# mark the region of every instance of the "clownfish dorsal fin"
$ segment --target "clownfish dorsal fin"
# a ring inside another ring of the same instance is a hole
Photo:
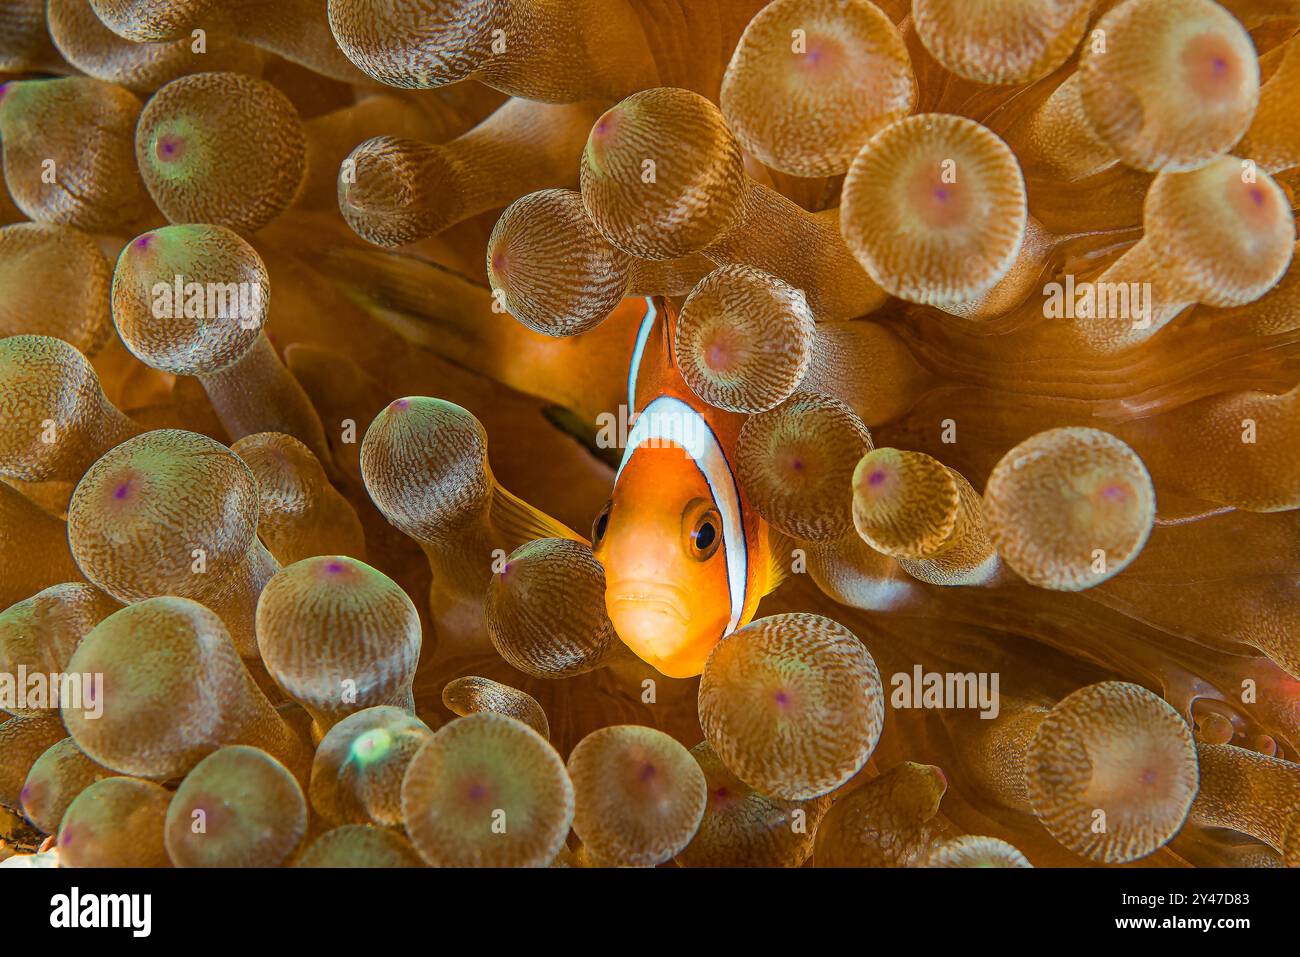
[[[675,334],[677,318],[677,311],[669,301],[661,297],[657,300],[656,307],[661,314],[663,320],[660,325],[663,344],[664,365],[667,369],[676,370],[677,364],[675,350]]]

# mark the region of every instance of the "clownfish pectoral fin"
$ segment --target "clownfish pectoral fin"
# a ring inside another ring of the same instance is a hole
[[[507,536],[522,543],[545,538],[561,538],[588,544],[587,540],[562,523],[520,499],[499,485],[495,486],[491,504],[491,519],[494,526]]]
[[[792,572],[792,565],[795,560],[794,552],[799,547],[794,539],[768,525],[766,530],[767,538],[767,578],[760,594],[765,595],[773,591],[789,577]]]

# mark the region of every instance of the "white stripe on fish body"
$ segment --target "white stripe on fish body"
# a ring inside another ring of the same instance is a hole
[[[627,404],[629,417],[637,412],[636,397],[636,390],[639,371],[646,345],[657,318],[657,311],[651,298],[646,296],[647,309],[639,326],[638,331],[629,365],[629,370],[627,383],[628,391],[628,400]]]
[[[732,633],[738,626],[744,611],[748,570],[747,545],[740,507],[739,492],[735,478],[714,432],[699,412],[678,398],[664,395],[654,399],[634,418],[622,460],[615,478],[615,489],[624,469],[637,450],[643,447],[662,447],[673,444],[681,446],[705,479],[713,502],[721,517],[724,554],[726,561],[731,613],[724,637]]]

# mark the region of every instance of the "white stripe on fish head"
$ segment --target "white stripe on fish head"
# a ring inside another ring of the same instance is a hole
[[[655,448],[671,443],[681,446],[704,478],[721,519],[723,545],[727,571],[731,613],[724,637],[732,633],[738,626],[744,611],[747,587],[748,567],[747,545],[740,504],[739,490],[732,470],[713,431],[700,413],[682,400],[671,396],[658,396],[635,417],[614,483],[616,489],[624,469],[638,449],[652,443]]]

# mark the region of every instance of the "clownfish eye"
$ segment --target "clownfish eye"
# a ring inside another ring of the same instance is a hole
[[[689,528],[689,550],[692,558],[702,562],[707,560],[715,554],[721,542],[722,537],[720,516],[716,509],[710,507],[698,512]]]
[[[593,523],[592,532],[592,545],[593,549],[598,548],[607,532],[610,514],[612,509],[612,500],[607,502]]]

